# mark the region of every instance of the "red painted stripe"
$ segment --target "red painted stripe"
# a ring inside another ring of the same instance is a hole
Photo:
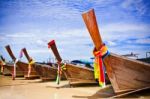
[[[55,44],[55,40],[51,40],[48,44],[48,48],[52,47],[50,46],[54,44]]]

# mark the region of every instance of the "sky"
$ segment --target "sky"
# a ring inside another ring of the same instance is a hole
[[[5,46],[9,44],[11,47],[16,57],[18,57],[21,49],[25,47],[32,58],[36,61],[47,61],[48,58],[53,58],[54,56],[50,49],[48,49],[47,44],[50,41],[54,39],[55,40],[62,59],[67,60],[81,59],[88,60],[93,56],[92,51],[94,47],[91,39],[87,29],[82,18],[81,14],[86,11],[90,9],[94,8],[97,19],[98,24],[102,38],[104,42],[108,47],[109,51],[121,55],[128,54],[132,52],[139,54],[139,58],[145,57],[145,53],[150,51],[150,0],[0,0],[0,54],[4,56],[7,60],[11,60],[8,54],[5,49]],[[22,60],[26,60],[24,56]]]

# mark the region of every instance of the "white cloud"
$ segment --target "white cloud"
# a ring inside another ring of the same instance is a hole
[[[2,42],[1,44],[12,43],[16,50],[20,47],[30,47],[29,53],[33,54],[38,56],[36,57],[44,57],[41,55],[49,55],[49,50],[48,52],[47,45],[48,41],[53,39],[56,40],[56,43],[62,57],[67,59],[78,58],[76,59],[83,58],[89,58],[91,55],[93,47],[89,46],[83,46],[88,44],[92,44],[92,41],[88,32],[84,24],[81,16],[81,12],[93,7],[95,8],[96,13],[98,19],[102,20],[104,25],[100,25],[100,32],[104,42],[105,40],[111,48],[115,48],[114,50],[117,52],[124,52],[123,48],[117,46],[120,41],[125,41],[131,38],[135,38],[138,40],[134,41],[141,44],[149,44],[150,39],[140,39],[145,38],[150,35],[150,31],[149,29],[150,25],[142,22],[137,19],[132,11],[136,10],[140,15],[144,14],[146,10],[145,5],[143,5],[142,0],[124,0],[120,8],[120,1],[106,0],[98,0],[94,1],[90,0],[86,1],[79,0],[75,1],[68,1],[58,0],[60,1],[53,0],[43,1],[37,0],[33,0],[28,2],[25,1],[17,3],[17,1],[14,1],[17,6],[15,7],[11,1],[9,4],[10,8],[6,8],[6,12],[9,12],[11,7],[13,8],[11,13],[8,13],[8,18],[7,22],[10,26],[9,30],[12,32],[14,30],[11,28],[16,28],[16,31],[25,31],[23,32],[17,32],[10,34],[5,34],[0,38]],[[136,49],[136,46],[132,47],[133,45],[128,47],[133,50]],[[133,23],[128,23],[131,19]],[[19,24],[21,28],[18,28],[18,22]],[[16,13],[13,16],[12,13]],[[29,31],[27,27],[30,27]],[[20,9],[16,9],[16,7],[19,8]],[[30,32],[23,33],[27,31]],[[128,48],[125,44],[124,46]],[[79,26],[85,27],[83,28]],[[16,25],[10,25],[15,24]],[[76,25],[73,24],[76,23]]]
[[[146,38],[144,39],[139,39],[135,41],[136,43],[143,44],[150,44],[150,38]]]
[[[35,36],[35,35],[31,33],[32,34],[26,33],[14,33],[10,34],[6,34],[5,37],[14,38],[31,38]]]
[[[116,46],[117,44],[115,42],[111,41],[107,41],[107,44],[110,46]]]
[[[54,18],[58,20],[58,19],[67,18],[76,18],[76,15],[79,14],[79,11],[75,9],[71,8],[68,7],[66,3],[65,5],[65,1],[59,0],[60,1],[53,0],[45,2],[38,0],[34,0],[30,1],[31,4],[29,6],[29,2],[24,1],[25,2],[20,2],[20,8],[18,12],[19,15],[22,16],[40,17],[49,17]],[[32,7],[32,12],[31,10]],[[72,17],[69,16],[71,15]]]
[[[40,46],[44,46],[47,47],[47,45],[48,41],[46,40],[39,39],[35,42]]]
[[[109,23],[109,24],[104,26],[103,28],[102,26],[102,30],[105,32],[129,32],[136,31],[141,32],[145,32],[149,31],[149,29],[150,25],[135,23],[137,24],[131,23]]]
[[[147,7],[146,7],[144,3],[143,5],[143,0],[135,0],[137,1],[133,0],[126,0],[120,5],[127,10],[133,11],[137,11],[138,13],[138,14],[142,15],[146,13]]]
[[[39,55],[44,53],[48,53],[50,52],[46,49],[29,49],[28,52],[32,54],[38,54]]]
[[[106,25],[102,27],[99,27],[101,31],[100,30],[101,35],[104,40],[126,40],[132,38],[137,38],[137,39],[141,38],[145,38],[149,36],[150,35],[150,31],[149,29],[150,25],[148,24],[141,24],[137,23],[135,24],[129,23],[131,24],[127,23],[113,23]]]

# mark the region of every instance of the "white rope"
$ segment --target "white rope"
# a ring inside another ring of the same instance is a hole
[[[16,72],[17,62],[20,60],[16,59],[14,63],[14,67],[13,74],[13,78],[14,80],[16,76]]]

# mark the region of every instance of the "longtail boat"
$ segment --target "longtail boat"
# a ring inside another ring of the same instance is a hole
[[[14,72],[18,73],[16,72],[22,72],[24,76],[26,79],[30,79],[39,78],[39,76],[33,68],[34,67],[29,68],[31,67],[26,63],[19,60],[15,57],[9,45],[8,45],[5,47],[8,53],[12,59],[14,63],[14,66],[12,69],[14,75],[15,73]],[[13,68],[16,67],[16,71],[15,68]],[[28,70],[31,69],[31,71]],[[15,77],[12,78],[15,79]]]
[[[95,79],[94,80],[94,76],[93,69],[85,67],[83,67],[67,63],[63,63],[59,53],[58,51],[54,40],[50,41],[48,44],[49,48],[51,48],[52,52],[53,50],[54,55],[56,58],[59,64],[58,65],[62,64],[64,65],[63,68],[61,68],[66,77],[69,82],[70,85],[83,84],[90,84],[97,83]]]
[[[150,64],[146,63],[131,59],[112,53],[109,54],[103,61],[106,68],[107,73],[110,80],[113,88],[116,94],[124,94],[131,93],[142,90],[149,88],[150,88]],[[103,41],[102,40],[99,32],[97,23],[95,14],[94,9],[92,9],[87,12],[83,13],[82,16],[87,28],[95,46],[96,50],[100,50],[101,46],[103,45]]]
[[[0,74],[5,75],[11,75],[11,71],[8,69],[6,68],[8,68],[11,67],[9,68],[13,67],[13,64],[7,63],[6,62],[3,56],[1,54],[0,56]]]
[[[1,70],[2,74],[5,75],[12,75],[13,76],[14,67],[14,63],[6,62],[3,56],[0,56],[1,60],[1,64],[2,62],[1,67],[2,67]],[[15,76],[18,77],[23,77],[23,73],[21,69],[17,67],[16,70],[17,71]]]
[[[40,78],[43,80],[41,81],[55,80],[57,76],[57,70],[56,66],[52,66],[44,64],[41,64],[34,62],[34,64],[32,64],[32,66],[40,76]],[[30,64],[33,60],[29,55],[26,49],[27,48],[23,48],[22,50],[27,59]]]

